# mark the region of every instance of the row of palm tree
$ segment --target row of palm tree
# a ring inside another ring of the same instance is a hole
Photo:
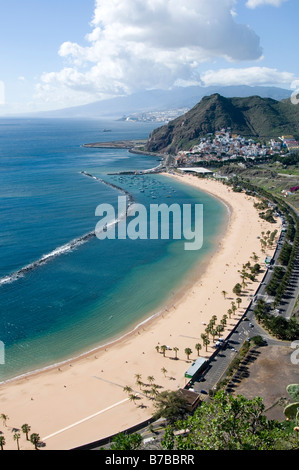
[[[194,345],[197,352],[198,357],[204,345],[206,352],[210,341],[211,336],[214,343],[216,336],[220,337],[227,325],[227,321],[240,307],[242,300],[240,296],[242,291],[242,287],[246,287],[245,279],[248,277],[248,270],[252,270],[250,262],[249,262],[242,266],[242,270],[240,273],[242,281],[242,286],[238,283],[233,289],[233,293],[239,294],[235,300],[231,301],[231,305],[226,314],[223,315],[218,324],[217,323],[218,318],[216,314],[212,316],[209,323],[205,328],[205,332],[201,334],[202,344],[198,342]],[[145,388],[149,385],[144,383],[141,379],[142,378],[141,374],[135,374],[136,384],[141,390],[143,386],[142,394],[154,400],[159,394],[159,386],[153,383],[155,379],[153,376],[148,376],[147,379],[151,388]],[[131,386],[125,386],[123,390],[129,395],[129,399],[134,403],[140,398],[136,392],[135,394]],[[162,353],[165,358],[166,351],[170,349],[167,345],[157,345],[155,348],[158,353]],[[193,352],[190,347],[186,347],[184,350],[188,360]],[[179,347],[173,347],[172,349],[175,354],[175,359],[178,359],[178,355]],[[251,259],[256,263],[259,259],[255,252],[252,255]],[[162,366],[161,371],[165,377],[167,373],[166,368]],[[225,299],[228,293],[223,290],[222,293]]]
[[[148,398],[153,399],[158,393],[158,389],[162,387],[156,384],[155,385],[155,380],[154,376],[148,376],[147,379],[148,383],[144,383],[142,380],[142,375],[137,373],[136,375],[135,373],[135,380],[136,384],[139,388],[142,394]],[[140,399],[139,394],[135,392],[131,386],[128,385],[123,388],[124,392],[128,393],[128,396],[130,400],[134,403],[138,400]],[[161,370],[165,377],[167,370],[163,367]]]
[[[21,435],[20,430],[25,434],[26,438],[26,440],[31,442],[34,446],[37,451],[38,447],[39,443],[40,445],[40,438],[39,434],[35,433],[33,433],[29,436],[30,430],[31,432],[31,427],[26,423],[21,426],[21,429],[13,428],[11,430],[13,434],[13,438],[17,445],[17,450],[20,450],[20,446],[19,442],[21,438]],[[0,416],[1,419],[4,427],[7,428],[7,422],[9,418],[6,414],[2,413]],[[6,444],[5,436],[1,434],[0,437],[0,449],[4,451],[4,447]]]
[[[165,345],[159,346],[158,344],[155,348],[158,353],[161,352],[165,358],[165,356],[166,350],[170,349],[166,346]],[[193,351],[188,347],[187,346],[184,350],[185,353],[187,357],[187,360],[189,360],[190,356],[191,355]],[[175,347],[171,349],[175,352],[175,356],[174,359],[178,360],[178,354],[179,348],[177,347]],[[195,346],[196,351],[197,350],[199,356],[199,351],[202,347],[201,344],[197,343]]]
[[[235,313],[242,303],[242,299],[237,296],[236,301],[231,301],[231,308],[227,312],[227,316],[226,314],[221,318],[220,323],[216,326],[217,316],[213,315],[209,323],[205,329],[205,333],[202,333],[201,336],[202,342],[207,352],[207,348],[210,343],[210,334],[212,337],[214,342],[217,335],[220,337],[224,330],[227,324],[227,317],[231,318],[231,315]],[[155,348],[157,352],[162,352],[164,357],[167,349],[170,349],[165,345],[160,346],[158,344]],[[188,347],[184,349],[188,361],[193,351]],[[195,346],[198,356],[202,346],[199,342]],[[178,346],[173,348],[175,355],[175,359],[177,359],[177,353],[179,350]]]
[[[227,323],[227,317],[231,318],[236,312],[239,309],[242,302],[241,294],[242,296],[242,291],[247,285],[246,281],[249,277],[250,280],[255,280],[255,275],[260,271],[260,267],[257,263],[259,259],[258,255],[254,251],[250,259],[255,263],[253,267],[250,261],[243,265],[241,272],[239,269],[242,285],[238,282],[233,289],[233,293],[237,295],[236,299],[231,302],[231,307],[227,310],[227,314],[223,315],[219,325],[216,326],[217,316],[213,315],[208,325],[205,329],[205,333],[201,334],[202,343],[206,350],[210,342],[209,336],[211,335],[214,341],[216,336],[220,336],[224,330]],[[160,346],[158,344],[155,348],[157,352],[161,352],[165,358],[165,352],[169,349],[166,345]],[[276,230],[272,233],[268,231],[267,234],[267,239],[271,239],[272,242],[278,232]],[[193,350],[186,347],[184,351],[188,361]],[[202,348],[202,344],[198,343],[194,346],[199,357],[199,352]],[[175,359],[177,359],[178,347],[172,348],[175,353]],[[228,292],[224,290],[221,292],[225,299],[227,298]],[[263,231],[261,235],[265,235]]]
[[[267,248],[272,249],[273,247],[274,242],[277,236],[277,234],[278,232],[276,228],[272,233],[269,229],[265,234],[265,232],[261,232],[260,242],[261,244],[262,252],[264,253],[266,249]]]

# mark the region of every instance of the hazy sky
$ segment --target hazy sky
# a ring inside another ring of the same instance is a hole
[[[176,85],[199,84],[203,86],[214,85],[271,85],[291,89],[299,78],[298,41],[299,0],[0,0],[0,114],[62,108],[91,102],[105,98],[153,88],[170,88]]]

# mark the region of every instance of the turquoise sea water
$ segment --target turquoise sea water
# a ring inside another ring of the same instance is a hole
[[[213,252],[220,231],[226,219],[226,209],[221,202],[202,192],[161,175],[110,175],[116,171],[148,169],[159,165],[156,157],[132,154],[125,150],[83,148],[82,144],[95,141],[146,138],[152,129],[151,125],[120,122],[103,122],[95,120],[0,119],[0,337],[5,349],[5,364],[0,364],[0,382],[5,380],[64,361],[112,340],[129,331],[151,315],[159,312],[189,277],[195,267]],[[94,237],[82,241],[82,236],[94,231],[98,218],[94,215],[98,204],[108,203],[117,208],[118,190],[83,175],[82,170],[131,193],[135,201],[146,206],[159,203],[204,204],[204,244],[200,251],[184,251],[184,240],[99,240]],[[109,128],[112,132],[104,133],[103,128]]]

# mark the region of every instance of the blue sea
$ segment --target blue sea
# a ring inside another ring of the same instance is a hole
[[[216,249],[220,233],[227,219],[227,208],[218,200],[196,189],[161,175],[118,175],[117,172],[151,169],[159,164],[157,157],[135,154],[123,149],[94,149],[81,146],[90,142],[146,138],[156,125],[115,121],[67,119],[30,119],[0,118],[0,340],[4,350],[4,364],[0,364],[0,382],[57,364],[108,343],[130,331],[151,316],[160,312],[177,292],[187,286],[195,272]],[[204,246],[198,251],[184,251],[184,240],[100,239],[88,235],[93,233],[99,218],[94,214],[98,205],[110,203],[117,211],[118,196],[123,195],[121,189],[132,195],[134,201],[148,207],[152,204],[204,204]],[[81,172],[88,173],[96,178],[89,178]]]

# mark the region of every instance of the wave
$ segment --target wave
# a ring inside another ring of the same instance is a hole
[[[22,277],[29,272],[48,262],[54,258],[63,254],[65,254],[73,250],[95,236],[95,232],[91,232],[84,235],[76,239],[75,239],[68,243],[57,248],[51,252],[42,256],[39,260],[29,264],[17,271],[11,274],[0,279],[0,286],[4,284],[10,283],[15,281]]]
[[[95,238],[98,232],[92,231],[69,242],[55,249],[49,253],[42,256],[39,260],[35,261],[16,271],[4,277],[0,278],[0,287],[5,284],[9,284],[23,277],[31,271],[52,260],[57,257],[70,252],[94,238]],[[127,191],[111,183],[109,183],[99,178],[85,172],[80,173],[84,175],[93,178],[100,182],[116,189],[124,194],[128,197],[128,208],[134,201],[133,196]],[[119,223],[126,214],[122,214],[122,215],[108,224],[102,231],[106,230]]]

